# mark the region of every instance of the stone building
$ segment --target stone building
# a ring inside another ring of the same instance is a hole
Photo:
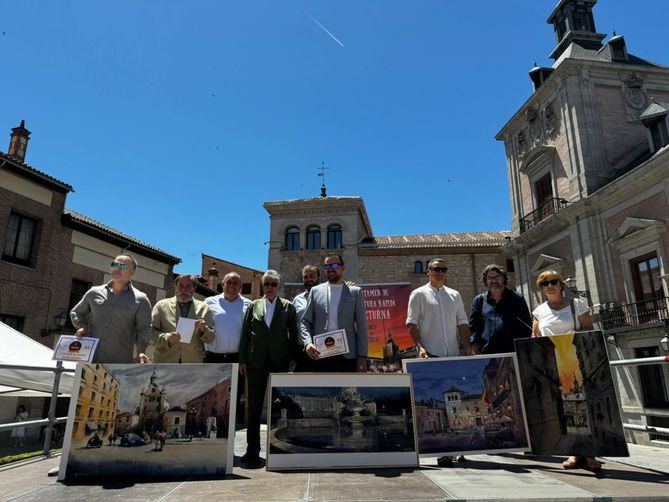
[[[517,285],[533,308],[543,300],[534,283],[539,272],[553,268],[569,278],[570,289],[590,302],[596,320],[608,335],[610,357],[627,359],[665,354],[659,343],[664,334],[663,322],[667,317],[669,235],[666,231],[669,207],[669,139],[667,123],[669,95],[669,69],[629,53],[625,37],[616,34],[608,39],[596,29],[593,9],[597,0],[561,0],[547,19],[554,28],[557,44],[551,55],[553,66],[531,68],[532,94],[495,137],[505,145],[512,206],[512,237],[501,251],[513,259]],[[669,369],[666,365],[629,368],[617,371],[625,421],[646,425],[669,426]],[[648,441],[647,433],[632,433],[636,441]],[[620,7],[614,3],[607,3],[609,8]]]
[[[3,245],[0,260],[0,321],[49,346],[53,345],[55,331],[70,327],[68,312],[76,304],[91,285],[101,284],[109,280],[109,265],[115,256],[125,251],[135,255],[139,264],[134,280],[135,285],[149,296],[152,303],[172,294],[172,268],[181,261],[176,257],[66,208],[66,195],[74,190],[71,186],[27,164],[25,160],[30,133],[22,120],[20,126],[12,129],[9,152],[0,154],[0,241]]]
[[[465,392],[455,387],[452,387],[443,393],[448,426],[448,430],[463,430],[485,426],[485,421],[489,419],[487,406],[483,401],[481,395],[469,395]]]
[[[187,411],[183,407],[175,406],[166,411],[163,416],[163,429],[167,432],[169,437],[180,438],[186,436],[186,427]]]
[[[112,434],[115,430],[117,409],[119,393],[119,381],[101,364],[81,367],[81,381],[77,398],[76,411],[73,429],[73,441],[78,442],[84,441],[86,437],[97,432],[101,438]]]
[[[316,198],[264,202],[264,206],[270,215],[269,268],[279,271],[284,278],[284,294],[289,298],[302,291],[301,268],[307,264],[322,265],[324,257],[331,252],[338,252],[343,256],[346,268],[346,278],[359,284],[396,283],[408,282],[414,288],[426,283],[427,264],[431,258],[442,257],[448,262],[448,286],[461,292],[467,310],[473,298],[483,287],[479,279],[480,273],[487,264],[497,262],[505,263],[498,250],[509,234],[502,231],[457,233],[440,233],[420,235],[374,236],[363,198],[352,196],[323,196]],[[513,287],[513,274],[511,274],[511,287]]]

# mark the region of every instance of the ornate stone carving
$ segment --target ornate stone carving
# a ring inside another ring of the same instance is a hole
[[[526,138],[525,131],[521,131],[518,135],[516,140],[517,144],[517,148],[518,158],[522,160],[528,152],[527,140]]]
[[[635,72],[634,72],[624,77],[623,82],[624,84],[623,93],[625,105],[626,119],[629,122],[638,121],[640,115],[647,106],[648,102],[648,95],[643,87],[644,81],[643,76]]]
[[[542,111],[544,127],[545,135],[551,138],[557,131],[557,117],[553,107],[553,103],[549,103],[544,107]]]
[[[528,124],[528,129],[531,142],[533,146],[541,143],[541,132],[542,132],[540,119],[539,121],[537,111],[535,108],[528,108],[525,114]]]

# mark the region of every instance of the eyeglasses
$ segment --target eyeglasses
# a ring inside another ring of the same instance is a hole
[[[539,284],[543,289],[543,287],[547,287],[549,285],[555,286],[559,284],[561,280],[557,279],[552,279],[550,280],[545,280],[539,283],[541,284]]]
[[[128,265],[127,264],[114,261],[112,261],[110,265],[111,268],[113,268],[117,269],[122,272],[127,270],[128,269]]]
[[[333,263],[331,264],[325,264],[324,267],[327,270],[337,270],[343,267],[342,266],[340,263]]]
[[[448,269],[446,268],[448,267],[434,267],[430,269],[430,270],[435,273],[446,273]]]
[[[263,286],[267,288],[268,287],[274,288],[278,287],[278,282],[267,282],[263,283]]]

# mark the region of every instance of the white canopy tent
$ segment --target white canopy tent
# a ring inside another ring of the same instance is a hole
[[[12,365],[26,367],[16,369],[0,368],[0,396],[29,397],[50,397],[52,392],[55,373],[51,371],[35,370],[30,367],[49,368],[56,368],[56,361],[52,360],[53,350],[35,341],[1,322],[0,323],[0,364]],[[69,396],[72,388],[73,380],[73,372],[64,372],[61,376],[58,392],[60,396]],[[64,361],[63,366],[68,369],[74,369],[77,364]]]

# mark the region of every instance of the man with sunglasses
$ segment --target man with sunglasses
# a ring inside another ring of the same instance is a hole
[[[325,258],[324,265],[328,282],[311,287],[307,299],[307,306],[302,319],[301,327],[302,345],[308,357],[314,361],[313,367],[315,371],[330,372],[365,372],[368,352],[368,339],[366,315],[361,288],[347,285],[343,279],[345,267],[342,255],[331,253]],[[338,329],[345,329],[349,350],[348,354],[319,359],[319,352],[313,342],[313,336]]]
[[[93,362],[110,363],[130,363],[134,361],[142,363],[151,362],[144,352],[152,337],[151,316],[151,305],[147,296],[133,286],[131,279],[137,269],[137,260],[128,254],[120,254],[112,262],[110,268],[111,281],[106,284],[93,287],[86,292],[81,300],[72,310],[70,314],[72,323],[76,329],[76,336],[81,337],[86,336],[100,339]],[[136,347],[137,358],[133,356]]]
[[[531,319],[528,307],[523,297],[507,288],[508,277],[504,268],[496,264],[490,264],[483,270],[481,278],[488,291],[475,297],[473,301],[469,321],[471,335],[470,339],[473,351],[485,354],[515,352],[514,339],[519,338],[529,338],[531,334]]]
[[[428,271],[429,283],[412,291],[409,300],[406,324],[411,337],[416,344],[420,358],[470,355],[468,320],[460,292],[445,286],[447,267],[445,261],[441,259],[432,259],[428,265]],[[437,459],[438,466],[449,467],[453,465],[454,456],[444,456]],[[465,461],[465,457],[461,455],[456,459],[461,462]]]

